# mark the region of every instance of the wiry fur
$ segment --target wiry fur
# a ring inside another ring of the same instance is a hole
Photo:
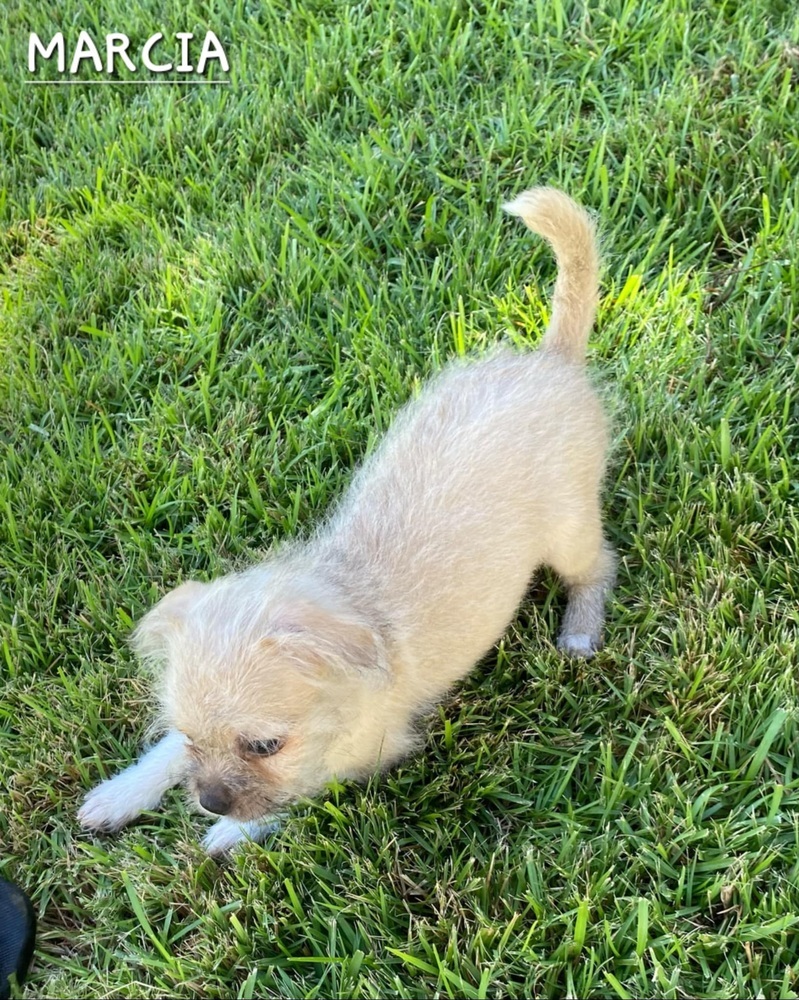
[[[558,646],[569,655],[590,656],[600,645],[605,601],[613,580],[613,556],[602,535],[599,499],[607,445],[606,417],[584,367],[585,347],[596,309],[599,265],[593,226],[587,214],[565,195],[548,187],[527,191],[505,207],[552,244],[559,266],[551,322],[540,349],[535,354],[502,349],[477,362],[452,364],[399,414],[377,451],[361,466],[343,499],[310,541],[295,544],[262,565],[206,584],[186,583],[164,598],[140,623],[133,641],[138,653],[161,665],[160,716],[167,735],[138,764],[90,792],[79,814],[86,828],[118,829],[141,809],[153,807],[167,786],[186,779],[194,795],[224,815],[205,838],[211,852],[225,851],[245,836],[259,839],[272,825],[268,817],[299,797],[318,793],[332,777],[360,777],[398,760],[415,745],[414,721],[472,668],[506,630],[537,567],[548,564],[564,579],[570,595]],[[269,757],[250,753],[251,740],[282,740],[282,748]]]

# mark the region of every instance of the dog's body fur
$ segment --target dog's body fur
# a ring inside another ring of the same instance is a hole
[[[587,214],[561,192],[544,187],[527,192],[505,207],[552,244],[559,266],[551,322],[540,349],[534,353],[499,350],[477,362],[452,364],[400,413],[377,450],[359,470],[338,508],[308,542],[293,544],[262,565],[206,584],[186,583],[165,597],[141,622],[133,640],[139,654],[162,663],[161,716],[167,735],[137,764],[91,791],[79,814],[84,827],[115,830],[158,802],[166,789],[187,778],[205,810],[223,815],[204,840],[211,853],[225,851],[247,836],[258,840],[275,825],[268,817],[297,798],[319,792],[333,778],[360,778],[403,757],[415,744],[415,720],[470,671],[507,628],[537,567],[548,564],[564,579],[570,595],[558,646],[569,655],[590,656],[600,645],[605,601],[613,581],[614,555],[603,539],[599,501],[608,441],[604,412],[585,371],[584,356],[598,295],[598,258],[593,227]]]

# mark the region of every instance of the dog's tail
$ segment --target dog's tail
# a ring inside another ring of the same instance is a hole
[[[558,266],[558,273],[553,295],[551,320],[541,346],[545,350],[556,352],[572,361],[584,362],[588,338],[595,316],[598,299],[599,254],[594,224],[587,212],[563,192],[550,187],[537,187],[524,192],[502,207],[509,213],[520,217],[531,230],[544,238],[552,246]]]

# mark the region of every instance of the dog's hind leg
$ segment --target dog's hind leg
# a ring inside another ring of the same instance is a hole
[[[601,647],[606,603],[615,582],[616,559],[613,549],[602,536],[598,515],[590,525],[582,525],[584,530],[574,535],[572,541],[549,562],[563,580],[568,590],[568,601],[557,646],[565,655],[589,658]]]
[[[158,806],[165,791],[181,782],[186,774],[188,765],[187,738],[181,733],[173,731],[166,735],[143,755],[139,761],[112,778],[102,782],[87,795],[78,813],[78,820],[85,829],[112,831],[125,826],[142,812]]]

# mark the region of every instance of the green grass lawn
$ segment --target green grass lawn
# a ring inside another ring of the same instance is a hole
[[[28,889],[41,920],[37,955],[26,997],[796,997],[799,993],[799,706],[796,680],[799,583],[796,455],[799,448],[799,13],[787,0],[564,3],[560,0],[311,0],[96,3],[9,0],[0,14],[0,269],[0,873]],[[244,564],[319,519],[400,405],[448,358],[507,339],[535,345],[545,322],[555,265],[546,249],[498,205],[534,183],[558,184],[599,215],[607,269],[591,359],[615,417],[606,505],[608,532],[622,559],[603,652],[590,662],[564,663],[553,647],[564,596],[550,575],[538,580],[505,639],[430,720],[424,752],[365,787],[345,785],[298,809],[266,848],[251,846],[225,865],[206,859],[196,842],[203,826],[175,793],[166,808],[115,838],[80,832],[74,812],[89,786],[134,758],[148,722],[147,687],[125,646],[131,625],[168,587]],[[28,32],[49,38],[60,27],[72,48],[79,32],[123,31],[140,44],[155,31],[216,30],[230,58],[231,87],[26,86]]]

